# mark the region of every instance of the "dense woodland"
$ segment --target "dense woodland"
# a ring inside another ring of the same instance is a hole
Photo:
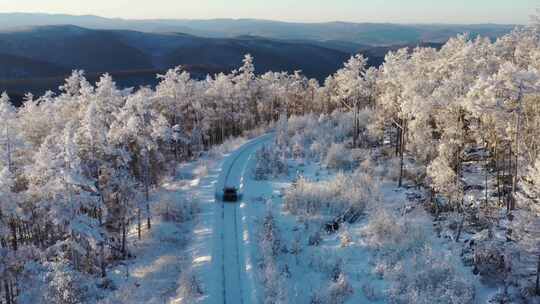
[[[408,181],[429,190],[430,196],[424,206],[436,216],[447,211],[458,212],[464,221],[484,221],[487,226],[507,220],[506,242],[496,245],[509,257],[519,253],[528,276],[536,278],[535,292],[539,295],[540,245],[540,20],[535,20],[530,26],[518,29],[493,42],[486,38],[463,35],[450,39],[440,50],[429,48],[404,49],[389,53],[380,68],[367,68],[367,59],[360,55],[354,56],[322,85],[300,73],[271,72],[256,76],[252,57],[247,55],[238,71],[195,80],[179,66],[160,76],[157,88],[119,89],[110,76],[104,75],[95,85],[87,82],[82,71],[75,71],[60,89],[60,94],[49,93],[39,97],[27,95],[21,108],[13,107],[5,93],[0,99],[0,303],[14,304],[41,294],[47,303],[83,303],[81,278],[93,278],[100,288],[105,288],[108,266],[131,257],[127,231],[134,226],[140,236],[143,230],[152,228],[152,216],[148,202],[149,193],[166,176],[171,174],[175,163],[192,160],[211,147],[254,128],[275,125],[279,118],[347,112],[353,130],[348,148],[386,146],[395,156],[399,177],[397,182],[401,187]],[[467,204],[464,197],[467,190],[462,178],[466,173],[463,164],[472,160],[481,163],[485,177],[483,204]],[[492,188],[488,187],[488,179],[496,181]],[[371,117],[365,125],[366,113]]]

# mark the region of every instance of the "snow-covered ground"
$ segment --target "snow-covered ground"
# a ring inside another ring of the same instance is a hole
[[[103,302],[108,303],[189,303],[193,299],[186,299],[186,293],[183,284],[190,284],[192,280],[202,280],[201,291],[204,295],[203,299],[205,303],[223,303],[223,271],[214,265],[214,256],[220,255],[222,242],[220,233],[223,223],[221,210],[223,206],[215,202],[215,189],[225,166],[230,164],[229,160],[235,157],[243,148],[238,149],[246,140],[238,139],[228,143],[223,147],[219,147],[196,161],[179,165],[175,176],[166,181],[152,193],[151,200],[154,213],[164,213],[164,208],[171,207],[171,212],[178,212],[178,208],[194,214],[182,214],[184,221],[166,220],[154,215],[153,229],[148,232],[144,228],[141,240],[138,240],[136,226],[132,228],[129,234],[130,243],[134,244],[130,250],[134,257],[126,262],[114,267],[109,275],[113,282],[116,290],[107,296]],[[235,151],[231,154],[228,150]]]
[[[168,201],[194,203],[194,215],[190,221],[179,224],[157,219],[153,229],[138,242],[135,228],[130,235],[135,245],[132,251],[136,258],[114,268],[112,278],[118,288],[107,300],[111,303],[119,302],[128,303],[264,303],[273,292],[282,303],[311,303],[318,298],[326,302],[333,293],[346,292],[348,295],[343,303],[388,303],[389,290],[396,288],[402,268],[409,269],[411,274],[421,273],[420,266],[415,264],[420,252],[429,248],[428,258],[437,259],[452,266],[452,273],[474,286],[476,303],[486,303],[487,298],[497,291],[481,285],[459,258],[461,247],[438,237],[432,226],[432,219],[414,199],[423,194],[417,189],[398,188],[392,180],[374,173],[375,167],[364,169],[373,170],[374,186],[381,197],[380,206],[368,207],[361,218],[354,224],[343,224],[336,233],[326,233],[322,227],[333,216],[324,214],[317,218],[308,218],[292,214],[284,209],[284,192],[291,188],[300,176],[311,182],[333,181],[340,172],[326,168],[320,162],[288,159],[289,173],[275,178],[257,180],[253,177],[257,162],[255,154],[262,146],[272,144],[273,133],[248,141],[231,153],[204,157],[197,161],[179,166],[177,176],[164,183],[151,197],[156,207]],[[401,240],[394,245],[376,245],[372,235],[373,215],[379,210],[385,210],[398,226],[408,227],[407,233],[417,233],[413,239],[421,243],[422,248],[411,245],[400,253]],[[280,248],[273,267],[269,267],[261,247],[263,225],[271,213],[279,234]],[[219,198],[224,185],[240,188],[243,196],[239,203],[224,203]],[[273,286],[269,280],[271,270],[280,281]],[[335,273],[341,273],[348,284],[341,286]],[[317,245],[310,244],[313,235],[321,235]],[[351,292],[340,290],[343,286],[350,288]]]
[[[353,293],[343,303],[390,303],[388,291],[392,289],[396,281],[404,278],[393,277],[393,273],[402,271],[395,268],[406,267],[411,275],[409,279],[418,274],[415,279],[429,279],[430,273],[422,275],[423,269],[415,264],[420,254],[415,251],[428,250],[428,259],[439,259],[441,268],[448,266],[456,277],[471,284],[475,291],[475,303],[487,303],[487,298],[497,291],[481,284],[473,274],[470,268],[463,265],[460,259],[461,247],[438,237],[436,232],[432,229],[432,217],[425,212],[422,206],[411,199],[420,193],[414,189],[398,188],[395,182],[383,179],[375,181],[382,197],[379,206],[369,208],[356,224],[343,224],[336,233],[325,233],[323,226],[331,217],[312,219],[297,217],[283,210],[283,191],[291,187],[296,179],[297,172],[309,181],[334,180],[339,172],[324,170],[319,163],[299,164],[295,162],[289,162],[292,174],[267,181],[257,181],[250,178],[246,178],[246,188],[251,190],[246,196],[241,208],[245,238],[257,242],[258,234],[257,227],[261,227],[264,215],[271,211],[279,228],[283,249],[277,259],[277,266],[282,286],[286,289],[284,298],[286,303],[310,303],[318,297],[326,304],[332,294],[331,285],[335,284],[334,271],[343,272]],[[370,238],[370,220],[378,210],[385,210],[397,221],[384,223],[388,226],[402,224],[410,229],[410,233],[418,233],[417,240],[414,235],[402,236],[422,243],[416,248],[408,249],[400,245],[403,240],[396,240],[392,249],[375,246]],[[256,245],[248,248],[250,266],[255,268],[261,256]],[[318,245],[308,245],[310,237],[320,231],[321,239]],[[250,303],[262,303],[262,287],[258,287],[259,292],[257,300]],[[300,249],[296,255],[292,252],[298,241]],[[445,298],[436,303],[446,303]],[[462,291],[454,290],[457,295]],[[426,281],[425,286],[431,285]]]
[[[190,259],[193,274],[200,279],[204,295],[199,299],[200,303],[257,303],[252,301],[252,288],[249,277],[253,269],[246,264],[244,250],[246,241],[243,237],[242,226],[242,215],[241,206],[237,203],[223,203],[219,198],[220,192],[225,185],[246,189],[246,194],[250,193],[249,187],[241,187],[245,176],[248,162],[258,148],[272,138],[271,133],[252,140],[224,158],[211,169],[207,181],[198,188],[199,206],[201,210],[197,224],[194,229],[193,239],[187,249]]]
[[[253,245],[248,235],[253,234],[246,222],[246,201],[261,190],[251,185],[248,169],[255,151],[272,138],[272,133],[251,140],[236,148],[231,153],[208,155],[196,161],[180,165],[177,170],[178,174],[162,184],[160,188],[153,192],[151,199],[155,208],[164,204],[193,204],[193,218],[186,222],[177,223],[154,218],[153,228],[147,233],[143,233],[141,240],[137,240],[137,231],[135,226],[130,230],[129,239],[134,245],[130,250],[134,257],[126,262],[116,266],[109,275],[117,289],[102,302],[109,303],[239,303],[258,303],[253,262],[255,257],[251,255]],[[237,187],[245,192],[245,199],[238,203],[223,203],[219,198],[224,185]],[[200,293],[192,294],[184,290],[194,288],[199,289]],[[258,218],[255,213],[251,218]],[[181,286],[184,284],[197,286]]]

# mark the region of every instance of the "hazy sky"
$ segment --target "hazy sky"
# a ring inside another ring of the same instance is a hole
[[[90,14],[113,17],[151,19],[152,18],[204,19],[213,18],[253,18],[308,22],[325,21],[385,22],[412,23],[416,22],[469,23],[527,23],[531,14],[535,13],[536,8],[540,8],[540,0],[141,0],[0,0],[0,12],[37,12],[78,14]]]

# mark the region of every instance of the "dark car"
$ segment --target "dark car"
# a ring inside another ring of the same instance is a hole
[[[223,201],[228,202],[234,202],[238,201],[239,197],[237,189],[232,187],[225,187],[223,193]]]

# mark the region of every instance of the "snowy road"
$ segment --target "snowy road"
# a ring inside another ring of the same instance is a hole
[[[243,289],[245,285],[242,281],[245,276],[245,266],[241,258],[243,247],[241,241],[241,227],[239,227],[238,210],[240,202],[234,203],[224,203],[218,200],[221,205],[221,223],[219,223],[221,230],[220,237],[221,235],[222,250],[221,255],[223,290],[223,303],[228,304],[241,304],[245,303]],[[222,190],[224,186],[231,187],[236,187],[242,194],[243,188],[243,181],[249,159],[259,148],[271,138],[271,135],[266,135],[258,138],[248,143],[231,155],[223,165],[222,173],[216,185],[216,192],[218,193]]]
[[[268,134],[249,141],[232,153],[228,155],[218,164],[210,168],[208,179],[202,180],[196,193],[200,200],[201,214],[198,223],[194,229],[193,241],[188,250],[191,256],[194,273],[200,278],[204,291],[204,297],[197,303],[212,304],[248,304],[258,302],[253,299],[254,290],[252,281],[253,276],[247,273],[254,270],[246,265],[246,242],[243,237],[243,217],[246,210],[240,209],[246,202],[223,203],[220,198],[224,185],[238,187],[241,194],[243,190],[244,178],[248,179],[247,174],[249,164],[256,151],[273,138],[273,134]]]

